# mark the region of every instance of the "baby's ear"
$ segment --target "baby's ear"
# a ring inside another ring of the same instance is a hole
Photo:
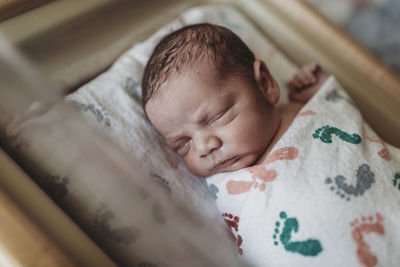
[[[256,59],[253,64],[253,66],[254,78],[258,87],[271,105],[275,105],[278,101],[280,96],[280,91],[279,87],[269,70],[265,63],[261,60],[260,59]]]

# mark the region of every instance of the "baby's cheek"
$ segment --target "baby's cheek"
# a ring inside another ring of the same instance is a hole
[[[265,117],[258,113],[251,113],[248,117],[245,123],[241,127],[241,133],[240,135],[241,143],[246,145],[249,149],[253,150],[257,150],[264,146],[268,143],[270,138],[274,135],[275,130],[271,123],[269,119]]]
[[[207,176],[207,169],[202,168],[202,166],[199,161],[200,160],[194,159],[192,155],[186,155],[185,159],[184,157],[184,162],[189,171],[193,174],[197,176]]]
[[[247,114],[243,114],[242,119],[237,121],[239,122],[235,125],[235,131],[237,134],[237,138],[243,140],[247,140],[259,134],[259,133],[262,129],[262,122],[260,119],[260,115],[255,113],[252,113],[248,112]]]
[[[252,144],[254,141],[254,133],[252,129],[251,130],[252,126],[247,123],[240,123],[234,125],[228,129],[226,129],[225,138],[223,146],[226,151],[233,154],[239,154],[247,151],[243,151],[245,150],[251,149]]]

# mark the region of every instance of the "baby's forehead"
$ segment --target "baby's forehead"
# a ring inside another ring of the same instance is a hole
[[[203,57],[203,58],[196,60],[196,64],[184,66],[178,71],[171,72],[165,80],[161,83],[148,101],[153,103],[152,108],[157,109],[157,111],[151,111],[155,114],[161,111],[166,112],[170,109],[174,109],[177,105],[185,107],[185,111],[189,112],[192,108],[191,104],[197,105],[196,100],[200,100],[205,101],[220,97],[228,93],[236,87],[238,83],[243,87],[249,87],[248,80],[241,75],[234,74],[230,73],[223,76],[212,60],[207,57]]]

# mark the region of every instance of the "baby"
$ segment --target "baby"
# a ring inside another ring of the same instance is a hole
[[[165,139],[167,145],[180,155],[191,172],[197,176],[209,177],[206,182],[215,195],[215,202],[236,240],[238,254],[253,266],[376,266],[399,266],[400,233],[398,227],[400,192],[400,152],[381,141],[362,119],[354,104],[331,75],[327,80],[327,74],[315,63],[302,67],[289,84],[289,97],[291,102],[284,106],[276,107],[281,92],[264,61],[256,58],[246,45],[234,34],[226,28],[208,24],[199,24],[183,28],[166,36],[156,47],[145,69],[142,85],[143,91],[143,105],[150,121]],[[307,101],[307,110],[299,111]]]
[[[296,115],[302,107],[324,83],[327,77],[326,73],[315,63],[303,67],[289,84],[291,102],[278,108],[276,106],[280,96],[280,88],[265,63],[254,56],[252,52],[240,38],[228,29],[220,26],[205,23],[187,26],[164,37],[155,48],[146,66],[142,82],[142,101],[147,116],[158,131],[165,139],[166,144],[181,156],[189,170],[195,175],[205,177],[222,172],[233,171],[263,162],[273,146],[286,131]]]

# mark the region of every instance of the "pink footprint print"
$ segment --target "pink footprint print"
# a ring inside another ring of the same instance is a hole
[[[231,195],[234,195],[244,193],[250,191],[250,190],[254,183],[254,180],[250,181],[241,181],[229,180],[226,185],[227,192]]]
[[[367,138],[369,141],[381,144],[384,147],[378,153],[379,156],[387,161],[389,161],[391,160],[391,156],[390,155],[387,147],[385,143],[381,140],[376,137],[371,137],[367,136]]]
[[[252,175],[252,179],[254,184],[254,188],[258,188],[260,192],[264,191],[266,187],[266,183],[272,181],[276,178],[277,174],[275,170],[267,170],[265,165],[257,165],[248,168],[249,171]],[[257,177],[261,182],[259,188],[258,186],[258,182],[256,181]]]
[[[375,266],[378,262],[377,257],[370,252],[368,244],[364,240],[364,234],[375,233],[380,235],[384,235],[384,228],[382,224],[383,218],[381,214],[377,212],[375,220],[373,216],[369,216],[368,219],[365,217],[360,218],[362,220],[356,219],[350,223],[351,227],[353,228],[352,235],[354,239],[357,244],[357,255],[361,263],[368,267]]]
[[[247,170],[252,174],[251,181],[241,181],[229,180],[226,184],[226,188],[228,193],[232,195],[241,194],[250,191],[253,187],[261,192],[265,191],[266,187],[266,183],[274,180],[277,176],[277,172],[274,170],[268,170],[267,167],[268,164],[278,160],[292,160],[298,157],[298,149],[294,147],[285,147],[276,150],[270,154],[262,164],[249,167]]]
[[[302,112],[301,112],[296,115],[296,119],[297,117],[301,117],[315,115],[318,114],[314,111],[312,110],[306,110]]]
[[[242,237],[238,234],[238,230],[239,224],[238,226],[239,221],[239,217],[228,213],[223,213],[222,215],[224,218],[225,223],[229,226],[235,239],[236,239],[236,244],[238,249],[238,253],[241,255],[243,254],[243,250],[240,246],[242,245],[243,241]],[[236,232],[236,236],[235,234]]]
[[[284,147],[279,149],[278,149],[271,153],[266,159],[263,163],[264,164],[268,164],[278,160],[293,160],[297,158],[299,152],[297,148],[293,147]]]
[[[261,193],[266,189],[266,183],[274,180],[277,174],[275,170],[267,170],[265,165],[256,165],[251,167],[247,168],[252,175],[251,181],[241,181],[229,180],[226,185],[228,193],[232,195],[239,194],[247,192],[254,186],[254,188],[258,188]],[[257,179],[261,180],[259,185]]]

